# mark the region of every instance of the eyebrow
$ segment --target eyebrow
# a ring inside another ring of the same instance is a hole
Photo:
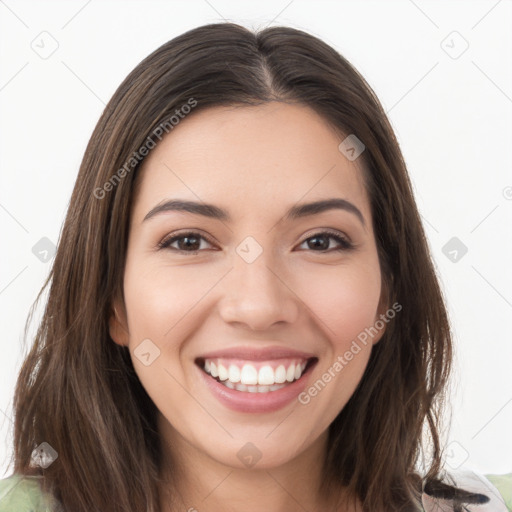
[[[164,212],[175,211],[187,212],[192,214],[199,215],[222,221],[231,222],[232,218],[227,211],[217,206],[210,204],[178,199],[171,199],[160,203],[153,208],[147,213],[142,222]],[[355,215],[365,227],[366,226],[364,217],[359,209],[352,203],[344,199],[338,198],[332,198],[323,200],[295,205],[288,210],[284,217],[284,221],[290,221],[305,217],[322,213],[330,210],[337,209],[346,211]]]

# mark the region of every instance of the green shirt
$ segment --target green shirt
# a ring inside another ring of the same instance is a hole
[[[35,476],[25,476],[14,474],[10,477],[0,480],[0,512],[54,512],[55,508],[53,501],[50,497],[42,493],[39,481],[41,477]]]
[[[13,474],[10,477],[0,480],[0,512],[56,512],[59,506],[48,496],[44,495],[41,491],[39,481],[43,477],[34,476],[32,477]],[[506,510],[512,512],[512,473],[504,475],[484,475],[496,488],[490,490],[494,495],[493,499],[498,501],[501,506],[500,510]],[[479,505],[478,510],[484,512],[495,512],[497,508],[486,506]],[[481,492],[489,494],[489,488],[487,487]],[[435,510],[440,510],[436,506]]]

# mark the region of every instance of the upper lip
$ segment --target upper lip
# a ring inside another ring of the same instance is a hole
[[[218,358],[233,359],[252,360],[257,361],[277,359],[308,359],[316,357],[314,354],[296,350],[281,346],[255,347],[244,347],[240,346],[209,352],[198,357],[198,359],[213,359]]]

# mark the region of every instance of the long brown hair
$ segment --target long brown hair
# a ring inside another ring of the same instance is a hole
[[[77,178],[50,274],[37,298],[50,286],[46,307],[33,344],[20,370],[14,397],[14,472],[27,475],[42,474],[44,487],[72,512],[133,511],[160,512],[158,492],[161,445],[156,425],[156,409],[134,372],[128,349],[113,342],[108,333],[113,299],[123,297],[122,284],[135,181],[141,160],[139,151],[154,133],[171,118],[184,105],[195,101],[194,111],[221,105],[256,105],[271,101],[295,102],[311,107],[341,134],[354,134],[366,145],[362,157],[387,304],[397,302],[404,307],[373,350],[366,371],[353,396],[329,427],[329,448],[324,470],[325,490],[346,485],[362,502],[366,511],[418,509],[422,477],[431,480],[441,472],[441,410],[452,358],[452,341],[446,309],[401,152],[383,108],[365,79],[330,46],[305,32],[287,27],[271,27],[255,33],[233,23],[205,25],[187,32],[161,46],[138,65],[120,85],[104,111],[90,139]],[[30,465],[32,450],[45,441],[58,453],[58,459],[46,469]],[[430,440],[428,460],[421,478],[416,472],[425,433]]]

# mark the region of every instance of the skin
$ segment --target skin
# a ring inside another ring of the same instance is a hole
[[[124,279],[124,301],[116,301],[109,331],[114,342],[129,347],[136,372],[159,411],[158,429],[164,442],[166,463],[163,472],[180,494],[176,506],[183,510],[291,512],[295,510],[357,510],[361,507],[334,506],[334,497],[319,496],[321,462],[325,455],[328,426],[346,404],[364,373],[373,345],[381,339],[383,329],[305,406],[296,400],[274,413],[238,413],[223,406],[199,378],[195,358],[215,349],[240,346],[261,347],[276,345],[314,353],[319,361],[308,378],[309,386],[322,376],[365,328],[372,326],[388,306],[380,307],[381,275],[368,198],[358,161],[350,162],[337,148],[343,139],[319,115],[306,106],[273,102],[255,107],[215,107],[188,115],[144,160],[132,211]],[[207,202],[227,209],[233,219],[231,223],[182,212],[165,212],[143,222],[145,215],[162,200],[173,198]],[[283,220],[285,211],[295,204],[334,197],[347,199],[361,211],[365,224],[349,211],[333,210],[287,222]],[[174,233],[190,229],[201,232],[215,243],[202,240],[198,253],[186,252],[186,240],[174,242],[171,248],[159,249],[157,244]],[[327,228],[338,232],[356,246],[352,251],[335,251],[340,244],[328,235],[322,239],[329,250],[316,247],[311,237]],[[247,263],[235,250],[248,235],[254,238],[264,251],[253,263]],[[159,348],[161,354],[147,367],[132,352],[146,338]],[[249,441],[261,452],[261,459],[249,469],[236,454]],[[164,485],[160,490],[165,511],[173,506]]]

